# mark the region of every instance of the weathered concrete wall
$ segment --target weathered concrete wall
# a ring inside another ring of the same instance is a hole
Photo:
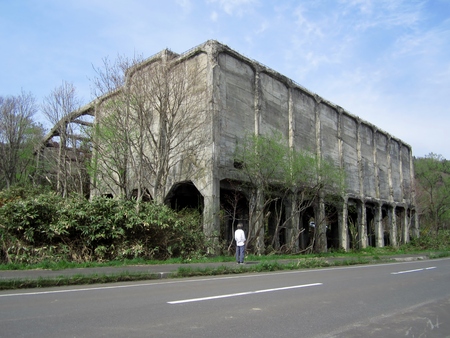
[[[293,110],[298,113],[293,115],[293,121],[292,119],[294,133],[293,138],[293,142],[296,148],[308,150],[314,152],[316,148],[315,125],[315,114],[314,112],[315,102],[314,98],[309,95],[307,95],[302,91],[298,89],[294,89],[292,92]]]
[[[358,139],[357,127],[358,125],[356,120],[347,115],[342,114],[341,125],[341,136],[343,144],[342,151],[345,155],[343,158],[343,166],[345,170],[347,177],[347,191],[352,194],[357,195],[360,188],[358,177],[359,173],[358,168],[358,152],[356,146]]]
[[[295,148],[319,153],[345,169],[347,176],[347,193],[366,199],[381,200],[389,202],[411,203],[411,150],[410,146],[329,102],[295,84],[290,80],[224,47],[218,55],[219,76],[214,79],[216,88],[220,91],[220,97],[218,117],[220,121],[220,137],[218,141],[220,152],[221,179],[226,178],[233,164],[232,156],[237,139],[249,133],[268,134],[274,129],[282,133],[287,139],[291,138]]]
[[[274,129],[286,137],[294,148],[312,152],[330,160],[346,171],[346,195],[343,200],[353,199],[352,205],[357,205],[359,225],[361,241],[367,241],[367,216],[366,207],[377,206],[373,219],[377,222],[376,245],[383,245],[382,234],[389,230],[392,236],[396,237],[395,214],[392,208],[406,209],[410,211],[414,209],[412,151],[409,145],[328,101],[298,85],[286,77],[215,42],[207,42],[216,44],[212,58],[216,60],[213,87],[219,93],[216,97],[216,112],[220,127],[216,139],[219,180],[236,178],[236,170],[233,166],[233,154],[237,140],[250,133],[266,135]],[[340,244],[348,249],[347,225],[342,223],[340,232],[341,236]],[[391,219],[389,226],[383,225],[386,221],[382,214],[383,210]],[[406,228],[413,223],[412,219],[405,217]],[[341,215],[347,215],[347,210],[339,211]]]
[[[261,111],[260,113],[261,117],[259,121],[258,120],[260,134],[269,134],[274,129],[279,131],[284,137],[288,138],[289,123],[288,106],[288,90],[285,84],[269,74],[261,72],[259,76],[260,77],[259,88],[255,88],[260,91],[260,101],[259,103]]]
[[[378,173],[379,191],[379,198],[384,200],[388,200],[390,192],[389,189],[389,174],[388,151],[388,145],[389,139],[386,135],[381,133],[377,133],[376,142],[377,146],[376,150],[377,158]]]
[[[214,87],[218,92],[218,113],[217,117],[219,126],[218,142],[216,146],[220,155],[218,159],[218,165],[221,167],[232,167],[234,150],[236,146],[236,135],[242,136],[249,132],[254,130],[255,126],[254,89],[254,70],[246,64],[227,54],[221,53],[218,57],[219,70],[214,80]]]
[[[331,160],[337,165],[339,165],[341,155],[339,149],[338,129],[340,128],[339,121],[339,116],[335,109],[327,105],[320,105],[320,111],[319,116],[321,128],[320,133],[321,142],[320,147],[321,153],[323,157]]]

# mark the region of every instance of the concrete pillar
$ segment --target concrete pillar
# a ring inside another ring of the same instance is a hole
[[[356,134],[357,142],[356,146],[357,158],[358,180],[359,194],[361,200],[364,200],[364,177],[363,164],[361,140],[361,121],[359,118],[357,121],[357,127]]]
[[[253,241],[255,246],[255,251],[257,255],[263,255],[265,250],[264,239],[265,232],[264,213],[264,192],[259,188],[255,188],[254,192],[253,192],[249,202],[250,202],[249,208],[250,212],[249,219],[249,236],[248,240]]]
[[[294,145],[295,147],[294,140],[295,130],[294,109],[294,105],[292,95],[292,88],[288,88],[288,111],[289,131],[289,148],[294,151]]]
[[[322,99],[317,95],[314,96],[315,101],[314,110],[315,119],[315,123],[316,151],[317,158],[320,160],[322,157],[322,146],[321,139],[322,141],[321,132],[321,128],[320,109],[320,105],[322,101]],[[320,166],[320,161],[319,164]]]
[[[297,212],[297,203],[295,195],[292,198],[288,198],[284,206],[286,215],[289,219],[286,225],[286,238],[288,246],[293,252],[299,252],[299,216]]]
[[[374,171],[375,191],[375,197],[379,199],[380,197],[380,183],[378,158],[377,143],[377,137],[378,129],[375,128],[373,132],[373,155]]]
[[[397,219],[395,211],[395,205],[390,207],[389,206],[388,214],[389,212],[390,236],[390,243],[392,247],[396,247],[398,246],[397,235]]]
[[[378,203],[374,209],[374,219],[375,235],[376,247],[384,247],[384,232],[382,220],[382,203]]]
[[[303,215],[300,219],[299,217],[299,232],[301,232],[299,238],[299,248],[302,250],[306,249],[309,243],[308,241],[309,239],[309,223],[304,229],[304,220]]]
[[[297,210],[297,195],[298,193],[296,189],[294,189],[292,196],[288,198],[285,204],[285,210],[286,214],[290,219],[287,225],[286,233],[287,235],[287,243],[289,247],[294,252],[299,252],[299,225],[300,219]],[[292,95],[292,88],[288,88],[288,109],[289,131],[289,147],[291,151],[294,151],[294,136],[295,132],[294,113],[294,107]]]
[[[202,180],[202,189],[198,188],[204,198],[203,227],[205,235],[213,241],[213,248],[209,248],[209,251],[214,251],[218,246],[220,233],[220,182],[217,165],[219,153],[217,155],[216,145],[217,141],[216,138],[219,133],[220,123],[219,116],[222,108],[221,103],[221,99],[219,90],[215,90],[220,72],[220,66],[218,61],[219,53],[219,47],[214,44],[208,44],[206,47],[208,51],[208,61],[207,66],[208,68],[206,81],[207,95],[212,99],[208,101],[207,107],[212,117],[211,134],[211,148],[210,157],[207,161],[210,165],[209,171],[205,180]]]
[[[317,251],[323,253],[327,252],[327,246],[326,225],[327,227],[326,221],[325,204],[323,196],[319,197],[318,206],[316,210],[315,221],[316,219],[316,247]]]
[[[264,191],[258,187],[256,187],[256,191],[254,203],[254,215],[252,223],[253,229],[253,235],[255,239],[255,245],[256,253],[260,255],[264,254],[264,236],[265,232],[264,215]],[[261,84],[260,73],[258,69],[255,70],[254,87],[254,131],[255,135],[260,135],[261,117]]]
[[[255,71],[254,88],[254,106],[255,114],[254,118],[255,126],[255,135],[259,135],[260,134],[261,114],[261,85],[260,74],[258,70]]]
[[[404,179],[403,172],[403,163],[402,148],[402,144],[400,141],[399,146],[399,162],[398,171],[400,184],[401,196],[401,200],[404,201],[408,198],[405,193]]]
[[[416,196],[415,185],[413,184],[415,175],[414,172],[414,162],[412,154],[412,151],[410,151],[410,173],[411,195],[411,203],[414,207],[416,204]],[[414,238],[419,238],[420,234],[419,229],[419,219],[418,214],[415,209],[411,209],[411,214],[410,218],[412,230],[412,234]]]
[[[403,231],[402,237],[403,241],[402,243],[405,244],[409,242],[410,241],[410,237],[409,234],[411,222],[411,218],[408,212],[409,211],[405,209],[403,213],[403,222],[404,226],[402,227]]]
[[[214,254],[218,254],[220,253],[215,251],[218,247],[219,242],[220,226],[220,220],[219,216],[220,202],[217,196],[204,196],[204,201],[203,224],[203,229],[205,234],[208,239],[212,241],[213,245],[211,248],[208,248],[208,253]]]
[[[347,198],[344,198],[344,200],[342,204],[342,208],[339,210],[338,208],[338,222],[339,242],[339,247],[347,252],[349,249],[348,224],[348,202]]]
[[[412,228],[412,233],[414,237],[415,238],[419,238],[420,234],[419,227],[419,218],[418,214],[415,209],[411,211],[414,214],[411,216]]]
[[[199,189],[198,181],[195,185],[201,193],[204,199],[203,222],[203,231],[206,237],[213,242],[212,248],[208,248],[208,253],[213,254],[219,254],[219,252],[216,252],[218,248],[220,232],[220,183],[217,177],[214,178],[211,178],[210,183]]]
[[[392,148],[392,140],[390,136],[388,137],[387,148],[387,160],[388,176],[389,196],[389,200],[393,205],[394,199],[394,189],[393,185],[392,168],[392,154],[391,156]],[[389,221],[391,221],[391,217],[390,216]]]
[[[359,248],[362,249],[366,248],[367,246],[368,241],[367,236],[367,220],[365,203],[363,202],[358,202],[358,226]]]

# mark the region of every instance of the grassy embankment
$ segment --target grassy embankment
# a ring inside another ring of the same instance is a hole
[[[133,260],[101,262],[78,263],[68,262],[44,262],[35,265],[19,264],[0,264],[0,270],[20,270],[39,269],[58,270],[93,267],[125,267],[134,265],[181,264],[177,271],[169,275],[173,278],[220,275],[256,272],[320,268],[324,267],[363,264],[373,264],[391,261],[391,256],[404,255],[414,255],[423,256],[429,259],[441,258],[450,256],[450,248],[435,250],[424,250],[409,246],[396,249],[390,247],[380,248],[368,248],[363,250],[348,252],[332,252],[324,254],[308,255],[273,255],[259,256],[249,255],[245,260],[251,264],[242,265],[224,264],[209,266],[202,265],[196,266],[188,263],[226,263],[234,262],[234,256],[223,256],[197,259],[193,260],[172,259],[165,261],[152,261],[139,259]],[[69,276],[62,276],[48,278],[28,279],[6,279],[0,280],[0,290],[77,285],[158,279],[162,277],[158,274],[125,271],[112,274],[77,274]]]

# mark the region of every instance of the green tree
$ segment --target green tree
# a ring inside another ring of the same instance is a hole
[[[44,131],[42,125],[33,121],[33,117],[37,110],[36,102],[31,93],[22,92],[19,96],[0,97],[0,185],[0,189],[9,188],[19,183],[24,183],[28,182],[33,173],[34,169],[33,154],[35,146],[42,137]]]
[[[249,135],[239,142],[236,149],[235,158],[237,162],[241,164],[241,173],[250,193],[249,228],[249,244],[254,244],[254,249],[257,254],[262,254],[264,250],[264,238],[269,237],[268,245],[276,250],[280,250],[279,234],[282,229],[290,230],[292,241],[285,246],[284,251],[295,251],[299,234],[299,218],[301,213],[319,199],[323,199],[329,196],[340,196],[343,190],[343,171],[331,162],[319,158],[306,151],[299,151],[288,146],[287,141],[278,133],[274,132],[270,136],[257,135]],[[318,226],[317,236],[325,237],[325,222],[322,227]],[[290,213],[283,213],[283,205],[288,205]],[[270,230],[268,226],[269,220],[276,225]],[[322,251],[324,245],[318,241],[318,250]]]
[[[450,163],[440,155],[431,153],[423,158],[415,158],[414,165],[416,184],[416,199],[419,211],[420,222],[422,230],[425,234],[430,232],[436,235],[441,229],[448,229],[450,221]]]

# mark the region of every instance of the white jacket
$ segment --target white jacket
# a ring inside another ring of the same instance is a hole
[[[245,244],[246,240],[245,234],[243,230],[241,229],[237,229],[235,232],[235,239],[237,246],[243,246]]]

